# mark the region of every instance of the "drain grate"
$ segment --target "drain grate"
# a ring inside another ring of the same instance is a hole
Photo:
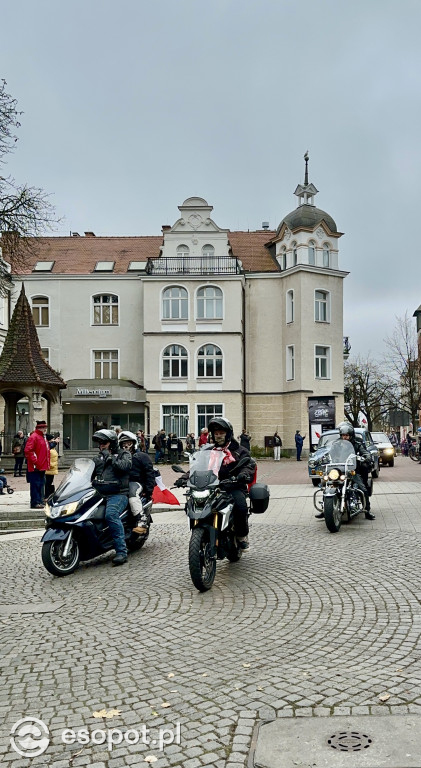
[[[334,749],[341,751],[354,752],[366,749],[372,744],[372,739],[366,734],[356,731],[343,731],[331,736],[328,740],[328,745]]]

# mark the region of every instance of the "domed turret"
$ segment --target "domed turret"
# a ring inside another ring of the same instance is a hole
[[[299,229],[308,229],[313,230],[320,224],[324,222],[331,233],[337,233],[337,227],[335,222],[329,214],[314,205],[314,198],[318,191],[314,184],[308,182],[308,163],[309,157],[308,152],[304,155],[305,163],[305,176],[304,185],[299,184],[294,193],[299,199],[298,207],[286,216],[284,217],[279,226],[278,232],[284,224],[293,232]]]

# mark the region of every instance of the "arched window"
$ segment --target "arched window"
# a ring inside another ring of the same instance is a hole
[[[287,263],[286,258],[286,247],[282,246],[280,254],[280,261],[281,271],[285,271],[287,267],[286,268]]]
[[[328,243],[324,243],[323,246],[323,266],[325,267],[329,267],[330,265],[330,248]]]
[[[49,326],[49,298],[44,296],[33,296],[32,299],[32,310],[34,322],[35,326],[42,327]]]
[[[222,319],[223,315],[223,294],[221,288],[214,286],[208,286],[197,289],[197,319]]]
[[[162,313],[162,318],[166,320],[169,319],[173,320],[188,319],[188,294],[185,288],[178,286],[172,286],[163,290]]]
[[[100,294],[93,296],[93,325],[118,325],[119,319],[119,300],[117,295]]]
[[[295,266],[296,266],[298,262],[298,258],[297,243],[294,241],[292,244],[292,265]]]
[[[315,241],[311,240],[308,245],[308,261],[309,265],[315,265],[316,261],[315,262],[316,250],[316,246]]]
[[[315,322],[330,322],[330,296],[329,292],[320,290],[315,290]]]
[[[222,352],[220,348],[212,344],[206,344],[199,348],[198,352],[197,367],[197,377],[222,377]]]
[[[286,322],[291,324],[294,320],[294,290],[288,290],[286,296]]]
[[[215,254],[215,250],[213,246],[209,244],[207,244],[202,247],[202,256],[205,258],[213,258]]]
[[[187,350],[182,346],[175,344],[165,348],[163,352],[163,378],[176,378],[187,377],[188,373],[188,361]]]
[[[177,256],[184,258],[189,256],[189,248],[187,245],[181,244],[177,247]]]

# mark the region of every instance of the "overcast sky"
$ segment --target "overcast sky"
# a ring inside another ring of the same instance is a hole
[[[20,0],[14,3],[1,1],[0,75],[24,112],[18,145],[7,166],[16,179],[48,190],[63,221],[56,234],[92,230],[98,235],[153,235],[178,218],[178,205],[188,196],[201,196],[214,206],[213,217],[219,226],[234,229],[260,229],[264,219],[274,228],[298,203],[292,192],[304,176],[303,153],[310,152],[310,179],[319,190],[315,203],[332,215],[344,236],[340,241],[340,268],[351,272],[345,283],[344,334],[350,336],[353,354],[380,354],[385,336],[392,334],[396,315],[411,314],[421,304],[419,224],[420,217],[421,141],[421,0],[169,0]]]

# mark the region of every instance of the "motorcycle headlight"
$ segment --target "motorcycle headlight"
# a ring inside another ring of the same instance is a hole
[[[333,469],[331,470],[330,470],[328,475],[329,479],[334,481],[338,479],[340,475],[339,471],[337,469]]]
[[[192,494],[193,498],[198,499],[203,499],[207,498],[210,494],[210,490],[206,490],[204,491],[193,491]]]
[[[52,507],[47,504],[45,506],[45,512],[46,516],[53,518],[69,516],[75,513],[78,507],[81,502],[74,502],[69,504],[65,504],[57,507]],[[48,506],[48,511],[46,510]]]

